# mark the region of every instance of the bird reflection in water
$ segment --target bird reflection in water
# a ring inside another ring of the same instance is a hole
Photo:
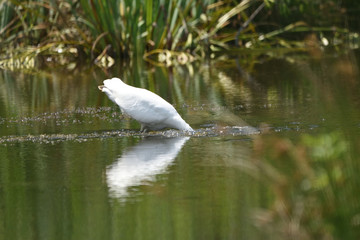
[[[148,137],[143,139],[140,143],[126,151],[118,158],[116,162],[109,166],[106,171],[106,178],[111,197],[122,198],[127,196],[129,187],[142,185],[147,181],[153,181],[156,175],[164,172],[168,166],[172,163],[189,137],[163,138],[165,137]]]

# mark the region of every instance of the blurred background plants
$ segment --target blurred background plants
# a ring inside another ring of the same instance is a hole
[[[0,47],[1,51],[0,64],[4,64],[5,59],[43,55],[47,56],[68,53],[76,58],[80,56],[91,56],[91,60],[112,62],[109,58],[126,58],[140,55],[158,62],[169,60],[169,54],[178,56],[180,51],[186,55],[174,58],[181,61],[189,61],[194,58],[203,58],[214,53],[226,53],[247,48],[254,49],[267,49],[271,47],[293,48],[299,50],[306,48],[306,35],[315,32],[319,45],[340,44],[346,42],[352,29],[357,29],[358,23],[347,19],[355,19],[351,10],[359,8],[360,4],[354,1],[325,0],[313,1],[287,0],[245,0],[241,1],[191,0],[170,1],[136,0],[37,0],[29,1],[1,0],[0,5]],[[353,38],[358,42],[358,35],[352,34]]]
[[[327,133],[314,135],[305,134],[296,142],[289,139],[271,135],[256,138],[254,144],[254,163],[262,174],[263,181],[272,182],[271,187],[274,194],[274,204],[266,209],[260,209],[254,213],[254,219],[257,226],[262,229],[275,239],[356,239],[359,235],[359,206],[355,185],[360,181],[353,170],[358,167],[357,158],[353,154],[356,147],[340,130]]]

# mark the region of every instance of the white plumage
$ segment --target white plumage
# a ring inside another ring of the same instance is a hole
[[[180,130],[193,131],[193,130],[181,117],[177,112],[174,107],[162,98],[154,93],[145,89],[134,87],[126,84],[118,78],[113,78],[102,81],[105,84],[98,87],[102,92],[106,93],[109,98],[119,106],[122,112],[130,116],[136,120],[141,124],[141,131],[152,130],[159,130],[165,128],[175,128]]]

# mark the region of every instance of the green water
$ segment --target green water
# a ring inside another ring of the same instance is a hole
[[[360,236],[360,196],[358,192],[360,179],[356,174],[359,167],[360,96],[358,55],[352,51],[346,54],[328,54],[318,60],[303,55],[277,59],[261,59],[255,62],[245,57],[231,60],[220,60],[170,68],[153,67],[140,62],[130,65],[118,65],[107,71],[94,67],[78,67],[70,71],[63,67],[33,71],[0,71],[0,239],[259,239],[288,239],[292,236],[298,239],[311,239],[318,236],[339,239],[355,239]],[[186,135],[170,130],[140,134],[138,123],[121,114],[119,110],[97,87],[104,79],[116,76],[129,84],[149,89],[169,101],[196,131],[195,135]],[[326,138],[331,133],[333,137],[325,152],[340,146],[335,163],[315,165],[314,188],[308,187],[298,191],[307,181],[289,173],[295,171],[296,167],[280,164],[272,157],[263,157],[264,164],[256,158],[260,153],[258,141],[264,137],[262,145],[271,144],[271,137],[285,139],[295,145],[305,136],[314,136],[316,145],[318,136]],[[285,175],[290,197],[280,201],[283,192],[279,192],[275,181],[265,177],[269,171],[266,162]],[[333,165],[339,166],[341,177],[329,182],[322,180],[321,174]],[[305,215],[312,210],[307,200],[309,196],[317,203],[322,203],[312,215]],[[295,206],[282,215],[279,206]],[[305,209],[299,215],[296,209]]]

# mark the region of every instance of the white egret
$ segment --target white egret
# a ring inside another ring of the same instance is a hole
[[[121,111],[138,121],[141,125],[141,131],[154,130],[159,130],[165,128],[174,128],[187,131],[194,131],[181,117],[172,105],[162,98],[149,90],[134,87],[126,84],[118,78],[103,80],[104,85],[97,86],[101,91],[107,94],[108,97],[120,107]]]

